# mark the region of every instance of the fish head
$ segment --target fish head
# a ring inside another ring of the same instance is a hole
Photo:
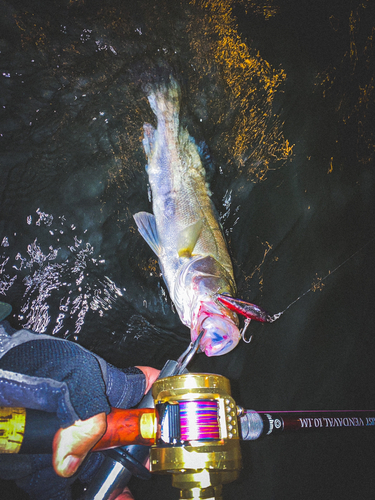
[[[203,305],[201,308],[197,323],[191,332],[192,342],[196,339],[199,333],[203,331],[203,335],[200,344],[200,350],[205,353],[208,357],[215,356],[225,355],[236,347],[240,339],[240,333],[237,326],[231,317],[222,313],[219,308],[207,307]]]

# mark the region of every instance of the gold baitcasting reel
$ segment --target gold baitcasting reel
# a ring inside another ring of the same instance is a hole
[[[150,460],[152,473],[172,474],[172,485],[180,490],[180,499],[186,500],[191,499],[222,500],[222,485],[236,480],[242,467],[236,402],[232,399],[229,380],[222,376],[214,374],[195,374],[189,373],[157,380],[153,385],[152,392],[158,417],[157,441],[151,448]]]

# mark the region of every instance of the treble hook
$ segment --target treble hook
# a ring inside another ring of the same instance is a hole
[[[240,334],[242,339],[245,343],[250,343],[252,339],[253,335],[250,336],[248,340],[246,340],[245,335],[245,333],[252,319],[246,318],[244,322],[244,327],[240,330]]]

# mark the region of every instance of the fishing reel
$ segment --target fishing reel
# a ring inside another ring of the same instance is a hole
[[[220,375],[200,373],[196,374],[186,372],[184,364],[169,360],[161,371],[161,376],[143,399],[139,408],[126,410],[113,408],[107,418],[107,431],[91,451],[104,451],[104,460],[85,493],[85,500],[111,500],[120,494],[132,475],[146,479],[151,476],[145,465],[149,457],[151,473],[172,474],[172,485],[180,490],[180,499],[222,500],[222,485],[236,480],[242,467],[237,406],[231,395],[229,380]],[[3,446],[0,438],[0,453],[51,453],[53,437],[61,424],[56,415],[42,411],[19,408],[4,408],[4,433]]]
[[[231,396],[229,380],[222,376],[213,374],[195,374],[190,373],[156,380],[152,389],[157,416],[157,435],[156,442],[150,449],[150,466],[152,472],[172,475],[172,485],[180,490],[180,499],[193,499],[220,500],[222,496],[222,485],[234,481],[238,476],[242,466],[236,403]]]

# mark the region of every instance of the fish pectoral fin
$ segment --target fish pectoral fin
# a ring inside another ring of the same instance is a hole
[[[199,237],[202,230],[203,225],[203,221],[201,219],[188,226],[179,233],[177,243],[178,253],[179,257],[190,257],[192,254]]]
[[[12,306],[9,304],[4,302],[0,302],[0,321],[1,321],[10,314],[12,310]]]
[[[155,216],[147,212],[139,212],[135,214],[134,213],[133,217],[137,225],[139,232],[157,256],[159,256],[161,252],[161,249],[156,225]]]

